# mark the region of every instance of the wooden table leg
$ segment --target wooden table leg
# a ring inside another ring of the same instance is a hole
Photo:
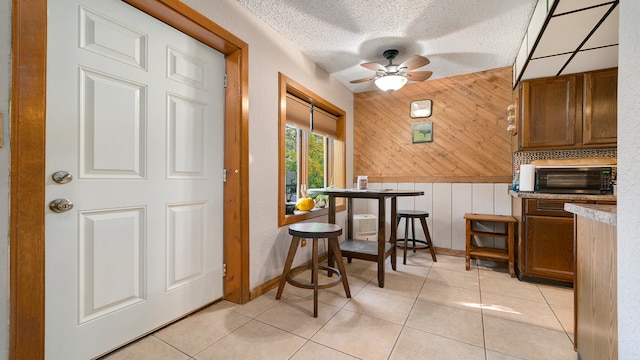
[[[328,223],[330,223],[335,224],[336,218],[336,200],[335,196],[331,195],[329,195]],[[327,251],[327,264],[330,268],[334,266],[334,255],[330,247]],[[329,271],[327,276],[331,277],[332,275],[333,274]]]
[[[385,263],[385,225],[386,221],[385,216],[386,216],[385,201],[385,197],[379,197],[378,200],[378,248],[377,252],[378,272],[378,279],[379,287],[384,288]]]
[[[318,272],[319,268],[318,253],[318,238],[313,238],[312,253],[312,276],[314,304],[314,315],[313,313],[314,318],[318,318]]]
[[[396,196],[392,197],[391,198],[391,230],[390,240],[392,247],[391,260],[392,270],[396,272],[397,264],[397,252],[396,248],[397,242],[397,224],[394,220],[397,216],[397,209]]]

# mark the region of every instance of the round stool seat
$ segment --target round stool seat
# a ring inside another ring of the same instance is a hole
[[[429,217],[429,213],[424,211],[416,210],[398,210],[397,213],[397,217],[407,217],[412,218]]]
[[[299,223],[293,224],[289,226],[289,234],[293,236],[304,238],[328,238],[337,237],[342,234],[342,228],[336,224],[315,222],[310,222],[308,223]]]

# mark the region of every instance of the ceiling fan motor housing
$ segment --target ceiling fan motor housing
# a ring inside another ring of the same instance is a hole
[[[391,63],[391,62],[398,54],[399,53],[398,50],[394,49],[388,49],[383,52],[383,55],[385,59],[389,60],[390,65]]]

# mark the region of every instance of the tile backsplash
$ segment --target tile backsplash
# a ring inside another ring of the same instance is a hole
[[[529,164],[532,160],[553,159],[586,158],[617,158],[617,148],[607,148],[603,149],[587,149],[565,150],[530,151],[524,151],[514,152],[512,155],[512,162],[513,170],[523,164]]]

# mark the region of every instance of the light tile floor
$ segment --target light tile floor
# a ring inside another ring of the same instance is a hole
[[[106,356],[103,360],[136,359],[451,359],[545,359],[577,359],[573,346],[573,293],[571,289],[522,282],[509,277],[503,264],[480,260],[467,272],[464,266],[464,258],[440,255],[434,264],[426,251],[408,255],[407,265],[402,265],[402,256],[398,260],[397,272],[388,263],[384,288],[378,288],[375,263],[356,260],[346,265],[352,299],[345,298],[342,285],[320,291],[319,318],[313,318],[312,291],[286,285],[282,300],[275,300],[275,289],[244,305],[221,301]]]

